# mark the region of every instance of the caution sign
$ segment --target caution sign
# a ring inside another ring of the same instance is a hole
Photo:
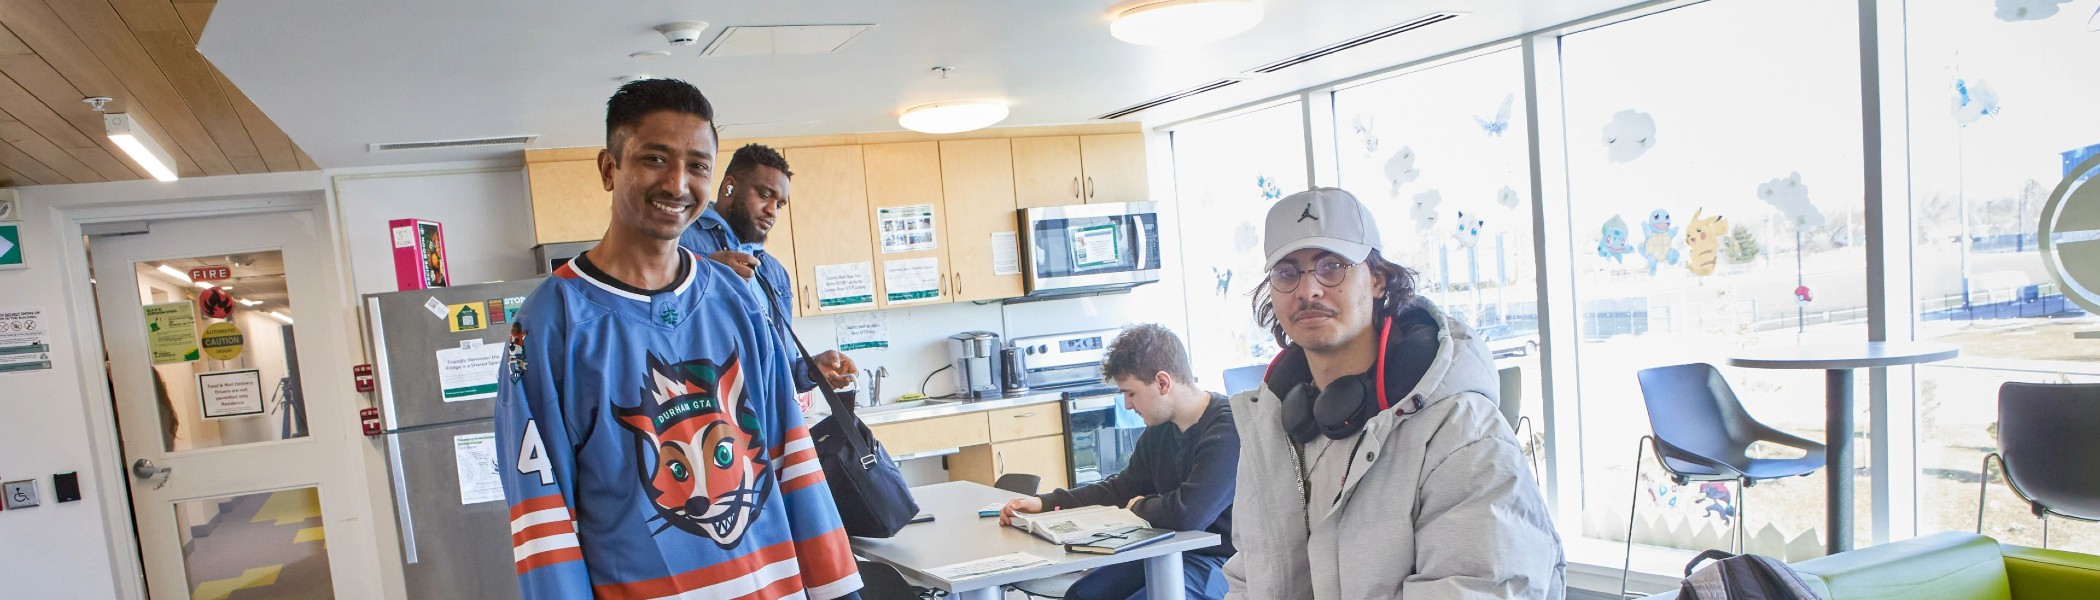
[[[219,360],[234,360],[244,351],[244,338],[242,332],[230,322],[219,322],[205,328],[200,341],[204,353],[211,358]]]

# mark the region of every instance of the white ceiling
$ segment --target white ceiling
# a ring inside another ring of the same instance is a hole
[[[940,101],[988,98],[1009,101],[1012,115],[1001,126],[1081,123],[1105,113],[1438,11],[1467,12],[1466,16],[1125,118],[1161,124],[1641,3],[1635,0],[1266,0],[1266,18],[1250,32],[1195,48],[1161,49],[1125,44],[1107,34],[1110,15],[1144,0],[791,0],[755,2],[515,0],[473,2],[413,0],[221,0],[198,48],[325,169],[516,156],[518,146],[369,152],[367,144],[538,134],[532,148],[601,145],[604,101],[626,75],[639,73],[690,80],[710,96],[720,120],[733,138],[899,130],[894,117],[908,107]],[[831,55],[700,57],[699,52],[729,25],[871,24],[876,26]],[[682,19],[711,22],[697,45],[671,49],[653,26]],[[627,56],[643,50],[671,50],[672,56],[642,62]],[[931,70],[936,65],[955,69],[945,80]]]

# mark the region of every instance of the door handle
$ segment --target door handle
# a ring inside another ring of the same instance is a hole
[[[161,489],[167,482],[167,476],[171,475],[172,468],[164,467],[156,467],[153,462],[147,459],[142,458],[136,460],[131,467],[132,473],[137,479],[150,480],[157,476],[161,476],[160,481],[153,486],[155,490]]]

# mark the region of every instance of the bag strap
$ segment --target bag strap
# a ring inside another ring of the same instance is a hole
[[[842,419],[840,430],[847,440],[864,469],[871,468],[875,460],[872,442],[860,436],[862,430],[852,404],[844,401],[820,375],[816,387],[823,395],[832,411],[830,418]],[[784,320],[778,296],[774,289],[755,269],[752,276],[759,282],[759,286],[764,292],[777,320]],[[814,368],[815,362],[792,329],[783,323],[776,328],[786,333],[786,337],[792,342],[807,367]]]
[[[1737,555],[1726,551],[1715,549],[1709,549],[1694,557],[1685,567],[1685,576],[1690,577],[1696,569],[1699,564],[1707,560],[1723,560],[1736,557]]]

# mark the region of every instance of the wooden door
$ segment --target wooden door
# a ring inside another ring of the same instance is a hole
[[[1012,147],[1016,202],[1018,208],[1073,205],[1083,203],[1083,192],[1080,138],[1076,136],[1052,136],[1044,137],[1012,138]]]
[[[948,302],[952,300],[948,275],[950,237],[946,225],[948,216],[943,195],[938,141],[863,145],[867,182],[866,233],[872,237],[878,308]]]
[[[1013,149],[1008,139],[941,141],[940,152],[943,193],[948,207],[947,226],[952,235],[948,239],[951,281],[957,301],[992,300],[1022,296],[1026,291],[1018,253],[1018,217],[1016,212]]]
[[[1145,142],[1143,133],[1124,133],[1080,136],[1079,141],[1083,175],[1083,191],[1085,203],[1110,203],[1144,201],[1151,200],[1147,178]]]
[[[798,314],[832,314],[876,309],[876,268],[873,261],[863,155],[861,146],[831,146],[788,149],[783,153],[799,176],[791,183],[791,206],[801,218],[796,228],[802,233],[792,237],[796,270]],[[833,287],[835,291],[823,293],[827,281],[852,283]]]

